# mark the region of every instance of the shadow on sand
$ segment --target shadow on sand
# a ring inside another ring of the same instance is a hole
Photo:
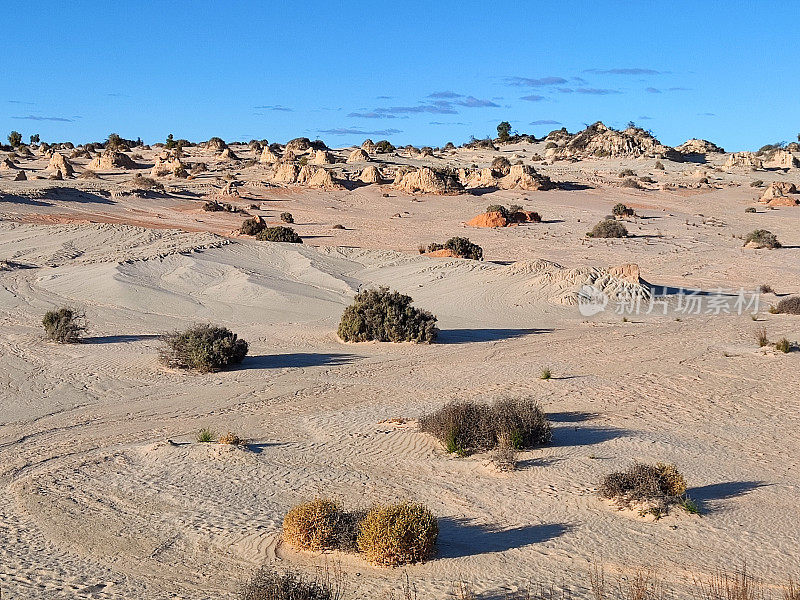
[[[701,505],[702,512],[715,512],[714,502],[733,498],[744,495],[754,490],[769,484],[761,481],[736,481],[713,484],[692,488],[688,490],[688,496]]]
[[[509,329],[500,328],[496,329],[455,329],[441,330],[437,339],[437,343],[444,344],[461,344],[474,342],[497,341],[516,338],[528,335],[537,334],[550,333],[554,329],[539,329],[535,328],[527,329]]]
[[[88,344],[100,344],[123,343],[132,342],[150,339],[157,339],[163,336],[159,334],[131,334],[127,335],[92,336],[82,338],[81,342]]]
[[[568,531],[569,527],[564,524],[548,524],[530,525],[508,529],[502,529],[497,526],[475,524],[470,519],[458,519],[445,517],[439,519],[440,535],[438,544],[439,548],[437,556],[441,558],[457,558],[505,551],[547,541],[559,537]]]
[[[311,353],[290,353],[286,354],[264,355],[247,356],[237,369],[264,369],[297,368],[319,366],[331,366],[347,364],[362,357],[351,354]]]

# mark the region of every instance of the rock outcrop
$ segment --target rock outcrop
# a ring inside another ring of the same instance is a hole
[[[315,165],[327,165],[336,164],[333,155],[329,152],[325,150],[317,150],[312,158],[308,163]]]
[[[347,163],[352,163],[365,162],[370,160],[369,154],[361,148],[359,148],[352,151],[349,155],[347,159]]]
[[[299,172],[298,166],[292,163],[286,163],[279,165],[272,177],[272,181],[279,183],[295,183],[297,180]]]
[[[464,188],[455,173],[439,169],[434,169],[427,167],[424,167],[407,172],[400,170],[394,182],[394,186],[398,189],[411,193],[448,194],[456,194],[462,192]]]
[[[759,201],[760,202],[769,206],[795,206],[800,204],[800,196],[796,197],[792,196],[800,193],[795,184],[788,182],[772,182],[765,191]]]
[[[127,154],[110,149],[106,149],[98,156],[93,159],[89,164],[90,169],[104,170],[119,169],[131,169],[136,168],[136,164]]]
[[[370,184],[373,183],[381,183],[383,179],[382,175],[379,169],[374,165],[369,165],[363,169],[359,176],[359,180],[364,183]]]
[[[61,179],[71,177],[74,173],[74,169],[65,156],[55,151],[50,158],[48,169],[53,175],[59,174]]]
[[[695,139],[693,138],[676,147],[675,150],[685,155],[704,155],[714,153],[725,153],[724,149],[709,141],[700,139]]]
[[[622,131],[617,131],[606,126],[601,122],[597,122],[569,138],[563,146],[547,149],[546,155],[563,159],[609,158],[664,158],[679,162],[683,160],[683,155],[674,149],[662,144],[648,132],[640,128],[630,127]]]
[[[727,168],[754,168],[759,169],[763,167],[763,160],[751,152],[739,152],[730,154],[723,166]]]
[[[800,167],[800,161],[789,151],[782,149],[778,149],[769,154],[764,160],[763,163],[764,167],[771,168],[796,168]]]
[[[264,164],[272,164],[276,163],[280,161],[280,157],[274,152],[270,146],[265,146],[261,152],[260,156],[259,161]]]

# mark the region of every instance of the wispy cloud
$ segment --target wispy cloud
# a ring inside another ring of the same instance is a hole
[[[703,113],[698,113],[698,116],[704,116],[713,117],[717,115],[714,113],[709,112],[705,112]]]
[[[12,104],[21,105],[32,106],[35,104],[32,102],[23,101],[17,100],[8,100],[5,102]]]
[[[255,106],[254,109],[261,110],[265,110],[285,112],[293,112],[293,109],[280,105],[261,105],[259,106]]]
[[[331,135],[390,135],[400,133],[403,131],[395,129],[374,130],[370,131],[355,128],[334,128],[336,129],[318,130],[319,133]]]
[[[530,123],[530,125],[561,125],[562,123],[558,121],[552,120],[535,120]]]
[[[672,87],[668,88],[668,91],[690,91],[690,88],[682,87]]]
[[[116,98],[127,97],[127,95],[122,93],[115,92],[113,93],[106,93],[105,95],[108,97],[112,97]]]
[[[461,94],[459,94],[452,91],[439,91],[428,95],[428,98],[443,99],[450,99],[461,98],[464,96]]]
[[[412,106],[400,106],[376,108],[373,112],[383,114],[417,114],[422,113],[445,114],[458,114],[456,110],[452,108],[452,103],[440,101],[437,102]]]
[[[529,95],[521,97],[520,99],[526,101],[532,102],[536,102],[544,100],[546,98],[543,96],[533,94],[535,95]]]
[[[357,118],[380,119],[394,119],[399,118],[396,114],[380,113],[376,112],[353,112],[346,115],[351,118]]]
[[[515,76],[513,77],[506,77],[505,81],[511,85],[519,86],[536,87],[564,84],[568,82],[565,78],[552,76],[541,78],[528,78]]]
[[[604,75],[656,75],[662,72],[653,69],[645,68],[622,68],[602,69],[598,69],[589,69],[582,72]]]
[[[499,105],[489,100],[481,99],[476,98],[472,96],[468,96],[463,100],[456,101],[455,103],[461,106],[472,108],[494,107],[498,107]]]
[[[638,120],[653,120],[653,118],[649,116],[640,116],[639,115]]]
[[[439,126],[444,125],[457,125],[462,126],[466,125],[466,123],[460,122],[446,122],[432,121],[428,123],[431,125],[435,125]]]
[[[63,117],[45,116],[40,116],[29,115],[25,116],[11,116],[12,119],[22,120],[41,121],[68,122],[73,122],[74,119],[80,117],[73,117],[72,119]]]
[[[388,100],[393,98],[392,96],[382,95],[377,97],[376,98],[376,99],[381,100]]]
[[[658,94],[662,93],[661,90],[653,87],[649,87],[645,88],[645,91],[649,93]]]
[[[602,88],[558,88],[558,91],[562,93],[574,93],[592,95],[602,95],[618,94],[622,93],[618,90]]]

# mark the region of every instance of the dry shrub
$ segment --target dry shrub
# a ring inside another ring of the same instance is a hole
[[[763,583],[749,574],[745,564],[741,570],[730,573],[724,570],[718,571],[707,578],[695,577],[694,582],[697,597],[701,600],[763,600],[765,596]]]
[[[618,173],[618,177],[621,178],[630,177],[634,177],[636,176],[636,172],[631,169],[624,169]]]
[[[517,462],[517,451],[512,444],[508,433],[504,432],[500,434],[497,445],[491,455],[491,461],[500,472],[509,472],[515,470]]]
[[[397,504],[373,507],[367,514],[361,524],[357,540],[358,548],[372,562],[380,565],[393,566],[423,561],[433,555],[439,531],[438,523],[432,512],[422,505],[409,502],[403,502]]]
[[[628,236],[628,232],[625,226],[616,220],[606,219],[594,226],[591,232],[587,233],[587,237],[598,238],[622,238]]]
[[[776,249],[782,247],[774,233],[767,230],[760,229],[752,231],[745,239],[744,245],[752,243],[754,244],[756,248],[761,248]]]
[[[262,567],[239,589],[238,600],[341,600],[343,593],[343,583],[340,576],[331,577],[328,571],[318,578],[310,579],[303,575],[291,572],[280,574],[267,567]]]
[[[474,260],[483,260],[483,249],[478,245],[471,242],[468,238],[460,237],[454,237],[447,240],[444,244],[436,243],[429,244],[426,248],[419,253],[430,252],[445,249],[450,250],[456,257]]]
[[[293,216],[290,212],[282,212],[280,216],[280,220],[286,223],[294,223],[294,219]]]
[[[436,340],[438,330],[435,325],[437,319],[431,313],[411,306],[412,300],[409,296],[390,291],[386,286],[376,289],[364,290],[355,296],[354,303],[345,309],[338,328],[338,336],[345,341],[361,342],[370,340],[395,342],[408,341],[420,343],[430,343]]]
[[[767,334],[766,327],[762,326],[755,330],[754,335],[759,346],[759,347],[763,347],[768,345],[769,343]]]
[[[243,445],[244,441],[236,434],[232,432],[228,431],[226,434],[219,438],[218,442],[222,444],[235,445]]]
[[[632,178],[626,178],[621,182],[621,187],[627,188],[638,189],[643,189],[639,182]]]
[[[650,511],[658,516],[667,509],[670,504],[680,504],[690,512],[696,512],[696,507],[686,496],[687,486],[683,476],[674,465],[661,463],[654,465],[636,463],[626,471],[613,473],[604,477],[600,484],[598,491],[601,497],[612,500],[625,507],[630,507],[635,504],[653,505]]]
[[[240,234],[254,236],[263,230],[266,226],[264,222],[261,218],[256,217],[252,217],[244,220],[240,229]]]
[[[615,216],[620,216],[625,217],[634,216],[635,213],[633,209],[622,203],[617,203],[612,210],[612,214]]]
[[[777,341],[775,346],[777,351],[785,353],[789,353],[792,348],[792,344],[788,339],[784,337]]]
[[[366,513],[360,510],[348,511],[329,499],[317,498],[311,501],[302,503],[292,508],[283,519],[283,539],[297,549],[314,551],[327,550],[356,551],[360,523]]]
[[[791,296],[793,297],[784,298],[778,302],[775,312],[785,314],[800,315],[800,296]]]
[[[443,445],[447,451],[462,454],[492,450],[498,447],[502,438],[506,435],[511,446],[516,449],[530,448],[547,444],[552,440],[552,430],[549,422],[536,401],[531,399],[502,399],[490,405],[469,401],[449,403],[436,412],[423,416],[419,421],[419,429],[436,437]]]
[[[46,336],[49,340],[61,343],[74,343],[78,342],[81,336],[87,329],[84,313],[68,307],[63,307],[54,311],[48,311],[44,316],[42,320],[42,324],[45,330]]]
[[[303,243],[301,237],[297,234],[293,228],[281,226],[277,226],[273,227],[265,227],[255,235],[256,239],[262,241],[282,242],[293,243]]]
[[[192,369],[202,372],[213,372],[228,366],[242,362],[248,351],[248,345],[246,341],[240,339],[227,328],[215,326],[208,324],[198,324],[182,332],[174,332],[166,334],[162,337],[165,347],[160,350],[160,357],[162,362],[169,367]]]
[[[337,516],[339,509],[335,503],[327,499],[317,498],[311,501],[299,504],[288,511],[283,522],[283,539],[297,549],[315,551],[331,549],[336,548],[336,535],[335,535]]]
[[[78,176],[81,179],[99,179],[99,177],[95,171],[88,169],[83,170]]]

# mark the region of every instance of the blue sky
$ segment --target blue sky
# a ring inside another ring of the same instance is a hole
[[[659,2],[563,1],[542,2],[322,1],[287,2],[167,0],[158,3],[56,2],[17,2],[8,21],[0,75],[0,130],[41,134],[43,140],[79,142],[104,139],[110,131],[149,142],[161,141],[169,134],[197,141],[216,135],[228,140],[266,139],[281,142],[296,136],[318,137],[335,146],[385,137],[398,144],[435,145],[494,135],[497,122],[508,119],[516,131],[540,135],[565,125],[571,132],[599,119],[618,128],[632,120],[672,146],[694,136],[709,139],[731,150],[755,149],[766,143],[795,140],[800,128],[800,52],[797,48],[800,1]]]

